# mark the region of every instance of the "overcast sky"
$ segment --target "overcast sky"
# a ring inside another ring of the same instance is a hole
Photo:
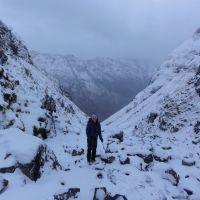
[[[144,59],[150,59],[160,61],[166,57],[168,53],[192,35],[195,30],[200,26],[200,0],[0,0],[0,17],[8,26],[12,27],[17,34],[24,40],[28,48],[42,52],[58,54],[73,54],[82,58],[91,58],[96,56],[119,57],[123,57]]]

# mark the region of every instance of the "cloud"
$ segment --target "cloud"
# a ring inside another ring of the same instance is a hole
[[[200,0],[83,0],[33,0],[0,0],[0,18],[17,32],[30,48],[42,52],[62,54],[72,54],[84,58],[90,58],[96,56],[125,57],[144,59],[151,59],[155,61],[161,61],[172,50],[191,35],[200,25],[199,21],[200,15],[199,9],[200,5]]]

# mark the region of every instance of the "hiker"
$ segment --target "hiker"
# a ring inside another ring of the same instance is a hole
[[[101,133],[101,126],[97,116],[94,113],[89,119],[87,125],[86,131],[87,139],[87,143],[88,147],[87,152],[87,160],[88,162],[92,161],[93,162],[95,161],[96,153],[97,144],[98,136],[101,141],[103,144],[103,139]]]

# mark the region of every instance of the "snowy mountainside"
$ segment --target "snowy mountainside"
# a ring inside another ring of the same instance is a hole
[[[131,187],[131,191],[137,191],[134,196],[134,199],[187,199],[198,200],[200,196],[199,190],[200,184],[200,157],[199,153],[200,145],[200,68],[200,31],[198,29],[190,40],[187,41],[174,51],[160,67],[159,71],[155,74],[149,86],[137,95],[133,101],[104,122],[104,126],[105,134],[108,135],[108,149],[114,149],[116,152],[123,148],[123,156],[128,157],[133,166],[137,170],[136,174],[130,172],[133,180],[137,180]],[[124,136],[124,140],[116,146],[112,135],[123,131]]]
[[[34,64],[44,70],[52,77],[57,78],[62,86],[69,92],[74,102],[86,113],[90,115],[94,112],[98,113],[100,118],[104,119],[124,106],[132,100],[135,95],[145,87],[149,82],[155,68],[151,63],[138,61],[129,59],[115,59],[98,57],[90,60],[82,60],[72,55],[68,55],[64,56],[58,55],[41,54],[36,52],[31,52]]]

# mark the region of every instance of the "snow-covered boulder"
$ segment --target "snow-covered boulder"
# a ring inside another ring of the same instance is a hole
[[[56,170],[60,168],[60,164],[58,162],[56,157],[53,152],[49,150],[47,146],[39,138],[23,133],[20,129],[12,129],[1,130],[0,133],[0,173],[13,173],[18,167],[21,171],[21,172],[34,181],[41,177],[42,173],[46,170],[53,169],[51,170]]]

